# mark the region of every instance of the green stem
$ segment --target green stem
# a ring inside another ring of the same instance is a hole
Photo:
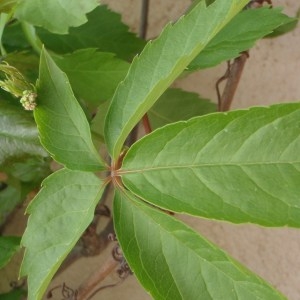
[[[36,33],[35,27],[33,25],[26,22],[21,22],[21,25],[24,33],[27,39],[27,40],[32,47],[37,53],[39,55],[40,55],[43,48],[43,44],[42,42]],[[51,51],[47,51],[51,54],[52,58],[61,58],[61,56]]]
[[[43,45],[41,41],[38,36],[37,37],[36,31],[33,25],[26,22],[21,22],[22,28],[25,35],[28,41],[34,50],[40,55]]]

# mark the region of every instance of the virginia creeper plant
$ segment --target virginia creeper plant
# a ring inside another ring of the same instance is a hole
[[[256,9],[251,6],[256,1],[242,0],[194,1],[188,12],[173,24],[168,24],[157,38],[147,43],[130,32],[117,15],[96,0],[74,1],[41,0],[11,1],[0,2],[1,69],[2,74],[0,112],[0,166],[3,176],[0,197],[0,221],[2,227],[8,221],[7,217],[29,192],[39,187],[42,180],[42,187],[27,207],[28,221],[23,238],[4,236],[0,238],[0,266],[3,267],[20,247],[26,248],[19,275],[27,278],[29,300],[42,299],[54,275],[95,218],[95,212],[105,197],[108,186],[113,186],[113,223],[117,241],[122,249],[122,263],[127,264],[143,287],[156,299],[286,299],[283,295],[220,249],[176,218],[176,214],[188,214],[204,218],[237,223],[251,223],[269,227],[300,227],[300,162],[299,151],[300,103],[293,103],[226,112],[216,112],[216,105],[198,95],[170,87],[176,78],[239,57],[243,51],[248,51],[257,40],[269,35],[278,35],[295,27],[296,20],[283,14],[280,8],[272,8],[259,1]],[[149,133],[128,147],[126,141],[134,128],[143,117]],[[71,299],[85,299],[78,290]],[[59,169],[50,168],[53,160],[60,165]]]

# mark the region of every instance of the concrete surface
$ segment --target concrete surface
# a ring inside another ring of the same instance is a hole
[[[181,218],[208,238],[223,248],[231,255],[264,278],[281,291],[291,300],[300,300],[300,230],[290,229],[268,229],[251,225],[233,225],[223,222],[215,222],[183,216]],[[279,38],[261,41],[250,52],[250,58],[246,65],[244,73],[232,108],[244,108],[255,105],[267,105],[284,101],[300,100],[300,26],[294,31]],[[154,37],[169,20],[176,20],[185,10],[191,1],[185,0],[151,0],[148,37]],[[195,91],[208,98],[216,100],[214,85],[216,81],[225,71],[225,64],[215,68],[199,72],[176,82],[175,86],[181,87],[191,91]],[[64,282],[72,287],[76,287],[88,273],[99,267],[108,254],[109,248],[102,256],[80,261],[56,279],[52,286]],[[143,290],[132,276],[124,282],[113,288],[107,289],[96,295],[93,299],[104,299],[145,300],[150,298]],[[106,0],[102,3],[107,3],[112,9],[123,13],[123,19],[133,30],[137,31],[139,18],[140,0]],[[294,16],[300,5],[300,1],[288,0],[274,0],[274,5],[284,6],[287,13]],[[117,282],[118,278],[114,275],[110,282]],[[6,274],[7,279],[11,280],[13,275]]]

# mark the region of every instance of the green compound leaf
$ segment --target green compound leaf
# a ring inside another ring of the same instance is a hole
[[[201,99],[198,94],[177,89],[172,88],[165,91],[165,92],[157,101],[153,106],[147,113],[150,121],[151,129],[155,129],[163,126],[167,124],[183,120],[187,120],[193,117],[211,113],[216,111],[216,105],[208,100],[206,99]]]
[[[21,238],[20,237],[10,236],[1,236],[0,239],[0,269],[4,267],[11,259],[15,253],[19,250]]]
[[[36,125],[30,113],[23,110],[19,107],[12,105],[7,102],[1,100],[0,105],[0,164],[4,164],[7,160],[11,159],[20,158],[31,156],[37,156],[46,157],[47,154],[41,145],[38,138],[38,133]]]
[[[57,64],[67,75],[74,91],[77,95],[87,101],[90,101],[96,104],[99,104],[112,97],[115,90],[120,81],[125,77],[129,67],[129,63],[116,58],[114,54],[99,52],[95,49],[83,49],[64,56],[60,60],[59,58],[55,59]]]
[[[15,13],[16,18],[22,21],[25,21],[34,25],[43,27],[51,32],[62,34],[68,33],[69,27],[77,27],[87,22],[86,14],[96,8],[99,4],[99,0],[79,0],[75,1],[63,0],[23,0],[17,7]]]
[[[188,67],[188,70],[196,70],[200,68],[206,68],[214,66],[222,62],[239,56],[240,52],[247,50],[254,46],[256,41],[273,32],[277,28],[294,20],[286,15],[281,13],[282,8],[277,8],[269,9],[267,6],[259,9],[250,9],[243,11],[233,18],[231,22],[222,29],[205,48],[191,63]]]
[[[203,238],[190,228],[181,222],[163,212],[154,209],[137,200],[130,193],[117,191],[114,202],[114,217],[116,234],[126,259],[137,278],[154,299],[166,299],[179,300],[183,299],[194,300],[205,299],[222,300],[226,299],[253,300],[276,300],[287,299],[261,279],[249,271],[217,247]]]
[[[63,169],[49,176],[43,183],[43,187],[31,204],[28,207],[27,211],[30,215],[27,227],[22,239],[22,246],[26,247],[20,273],[21,276],[28,275],[28,299],[34,300],[41,299],[51,279],[64,259],[74,246],[84,231],[88,226],[92,220],[94,215],[94,210],[101,197],[103,190],[103,185],[100,179],[96,177],[93,173]]]
[[[118,87],[113,98],[106,120],[105,127],[105,136],[109,152],[115,161],[119,154],[124,142],[131,130],[135,125],[150,108],[160,96],[207,44],[243,7],[248,2],[247,0],[239,1],[223,1],[219,0],[207,7],[204,2],[200,2],[190,13],[180,19],[176,24],[167,26],[159,37],[154,41],[149,42],[139,57],[135,58],[125,79]]]
[[[300,103],[277,105],[268,108],[254,108],[249,110],[235,111],[227,113],[217,113],[201,117],[197,117],[186,122],[179,122],[159,129],[137,142],[128,152],[124,159],[122,169],[119,171],[126,187],[146,201],[168,210],[200,216],[213,219],[225,220],[235,223],[251,222],[266,226],[281,226],[300,227],[300,156],[299,152],[300,144]]]
[[[90,48],[97,48],[103,52],[111,52],[117,54],[118,57],[127,60],[131,60],[136,54],[140,52],[145,44],[143,40],[137,38],[135,34],[131,33],[126,25],[121,22],[121,16],[118,14],[109,10],[106,6],[102,5],[87,15],[88,22],[81,26],[74,28],[70,28],[68,35],[56,35],[42,29],[38,28],[37,32],[42,41],[45,45],[47,49],[50,49],[58,53],[68,53],[79,49]]]
[[[37,89],[38,96],[37,101],[37,107],[34,112],[34,115],[39,129],[41,142],[46,149],[53,155],[54,159],[71,169],[86,171],[94,171],[104,169],[104,165],[92,142],[90,128],[84,113],[79,104],[74,96],[67,77],[56,65],[44,49],[41,55],[39,83]]]

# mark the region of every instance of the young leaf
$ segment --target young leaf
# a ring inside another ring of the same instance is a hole
[[[92,142],[90,128],[84,113],[79,104],[74,96],[67,77],[56,65],[47,52],[44,49],[41,54],[40,71],[40,75],[37,90],[38,95],[36,108],[34,114],[39,130],[41,142],[46,149],[53,155],[54,159],[71,169],[86,171],[104,170],[104,165]]]
[[[263,7],[259,9],[249,9],[243,11],[233,18],[231,22],[224,27],[212,40],[205,48],[191,63],[188,67],[188,70],[196,70],[200,68],[206,68],[214,66],[222,62],[239,56],[240,52],[247,50],[254,46],[255,42],[265,36],[273,32],[277,28],[294,20],[286,15],[281,13],[282,8],[276,8],[270,9],[267,7]]]
[[[117,58],[111,53],[98,52],[97,49],[85,49],[83,50],[79,50],[71,54],[66,55],[60,58],[55,59],[57,64],[67,75],[75,93],[85,100],[99,104],[104,101],[111,98],[118,84],[125,76],[130,64]]]
[[[46,157],[47,155],[40,143],[38,139],[38,132],[34,121],[29,113],[24,111],[19,107],[10,104],[6,102],[1,100],[0,103],[0,145],[1,143],[0,152],[0,164],[4,164],[7,159],[26,157],[31,156],[39,156]]]
[[[19,250],[21,238],[20,237],[10,236],[1,236],[0,239],[0,269],[4,267],[11,259],[15,253]]]
[[[68,32],[69,27],[77,27],[87,22],[86,14],[96,8],[99,4],[98,0],[71,1],[67,0],[50,0],[52,1],[44,0],[23,0],[16,8],[15,13],[15,17],[20,20],[30,23],[37,26],[41,26],[54,33],[63,34],[69,33]]]
[[[198,94],[177,89],[172,88],[167,90],[157,101],[153,106],[148,112],[148,116],[151,124],[151,128],[154,129],[161,127],[167,124],[183,120],[187,120],[193,117],[210,113],[216,111],[216,105],[208,100],[206,99],[201,99]]]
[[[255,108],[247,110],[213,114],[170,125],[157,130],[136,143],[128,152],[124,159],[122,169],[119,171],[126,187],[146,201],[165,209],[214,219],[225,220],[236,223],[249,222],[255,223],[265,226],[283,226],[300,227],[300,203],[299,199],[300,191],[300,155],[298,150],[300,146],[300,103],[277,105],[268,108]]]
[[[117,191],[114,202],[114,217],[116,234],[126,259],[137,278],[154,299],[187,299],[191,300],[206,299],[222,300],[227,299],[262,299],[266,300],[287,299],[261,279],[246,269],[217,247],[206,240],[186,225],[165,213],[154,209],[135,199],[133,195],[126,192]]]
[[[129,28],[121,22],[121,16],[118,14],[109,10],[105,5],[101,5],[87,15],[88,22],[81,26],[74,28],[70,28],[68,35],[56,35],[42,29],[37,29],[38,34],[47,49],[50,49],[58,53],[68,53],[79,49],[90,48],[97,48],[103,52],[111,52],[117,54],[118,57],[127,60],[131,60],[135,55],[141,51],[145,43],[144,41],[136,37],[133,33],[129,32]]]
[[[28,275],[28,299],[34,300],[41,299],[44,292],[51,279],[64,259],[93,219],[95,207],[100,200],[103,190],[103,185],[100,179],[96,177],[93,173],[63,169],[49,176],[43,183],[43,187],[31,204],[28,207],[27,211],[30,215],[25,233],[24,233],[21,244],[26,247],[20,273],[21,276]]]
[[[239,12],[248,1],[244,0],[223,1],[219,0],[207,7],[204,2],[200,2],[190,13],[183,17],[173,25],[168,25],[159,37],[154,42],[150,41],[145,48],[139,57],[135,58],[125,79],[118,87],[113,98],[106,120],[105,129],[105,136],[109,151],[114,160],[120,153],[123,144],[130,131],[167,88],[214,36]]]

